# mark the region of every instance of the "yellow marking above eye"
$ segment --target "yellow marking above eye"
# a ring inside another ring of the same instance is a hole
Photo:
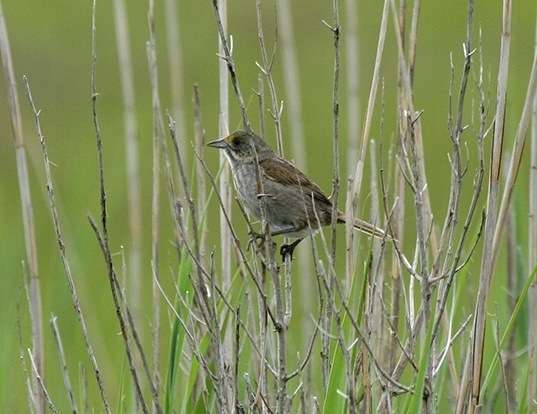
[[[232,134],[225,138],[225,141],[229,144],[237,144],[239,139],[236,135]]]

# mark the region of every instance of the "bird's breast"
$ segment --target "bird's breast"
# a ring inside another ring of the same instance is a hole
[[[248,212],[258,218],[260,217],[260,213],[259,206],[256,175],[255,167],[252,165],[247,164],[247,165],[238,166],[233,169],[233,181],[239,199]]]

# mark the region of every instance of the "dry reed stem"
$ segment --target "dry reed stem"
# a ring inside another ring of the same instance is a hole
[[[404,51],[404,42],[399,24],[399,19],[394,0],[390,0],[393,17],[394,30],[397,45],[400,75],[401,84],[403,93],[400,110],[410,115],[415,121],[412,127],[415,132],[416,148],[416,152],[418,163],[418,170],[423,187],[419,189],[422,193],[423,203],[423,227],[428,229],[430,242],[429,245],[434,257],[438,251],[438,238],[435,224],[433,221],[433,217],[425,167],[425,160],[421,122],[421,117],[415,115],[420,113],[415,110],[412,85],[411,73],[414,69],[415,61],[407,61]],[[417,31],[417,23],[419,16],[419,7],[413,8],[413,20],[415,23],[411,29]],[[416,48],[416,39],[411,36],[411,40],[415,43],[408,46],[411,50]],[[415,51],[411,55],[415,60]]]
[[[36,375],[43,379],[44,371],[44,344],[42,324],[42,306],[34,218],[30,187],[22,121],[12,57],[7,28],[1,3],[0,4],[0,52],[8,97],[8,102],[16,159],[18,183],[21,202],[21,209],[24,232],[24,237],[26,253],[26,259],[29,275],[29,301],[31,320],[32,342],[32,349]],[[38,414],[45,413],[45,397],[37,384],[37,377],[33,379],[33,389]]]
[[[219,52],[218,56],[226,63],[232,84],[240,109],[244,129],[250,132],[251,128],[250,123],[248,118],[244,99],[242,95],[239,83],[238,76],[228,39],[225,22],[227,13],[226,12],[226,4],[227,0],[212,0],[213,8],[220,42],[223,53]]]
[[[529,207],[528,216],[529,220],[528,261],[528,269],[533,269],[537,264],[537,96],[533,104],[532,119],[531,142],[531,153],[529,179]],[[528,376],[527,404],[530,408],[533,401],[537,400],[537,314],[534,312],[529,312],[528,317],[528,365],[529,369]],[[537,282],[534,282],[529,291],[529,309],[537,309]]]
[[[152,201],[151,232],[152,236],[151,251],[151,267],[153,275],[152,294],[152,309],[153,313],[152,322],[152,354],[153,382],[156,388],[157,394],[160,386],[159,362],[160,354],[160,294],[154,279],[159,279],[159,267],[160,263],[159,256],[160,232],[160,184],[161,162],[161,148],[163,140],[164,129],[160,102],[155,31],[154,0],[149,0],[147,16],[148,21],[149,37],[147,44],[147,54],[151,87],[152,105],[153,139],[152,137]]]
[[[28,356],[30,360],[32,369],[36,379],[39,387],[41,391],[44,396],[46,404],[49,408],[53,414],[57,414],[58,411],[49,394],[44,383],[43,379],[39,373],[31,350],[27,349]]]
[[[199,223],[195,205],[188,181],[175,129],[175,122],[169,116],[169,130],[184,191],[191,218],[194,244],[194,251],[188,250],[196,266],[197,280],[193,285],[204,320],[209,332],[213,346],[218,369],[217,384],[217,397],[220,405],[220,409],[225,412],[231,412],[234,403],[233,380],[229,377],[228,368],[230,368],[227,351],[225,348],[225,338],[223,344],[220,338],[221,330],[216,307],[214,288],[215,284],[213,272],[207,273],[201,263],[201,258],[199,238]],[[188,240],[184,237],[186,231],[182,230],[185,246],[188,246]],[[198,158],[199,162],[203,164],[202,160]],[[208,291],[210,286],[211,292]]]
[[[503,0],[503,7],[502,30],[500,52],[500,58],[497,87],[497,102],[494,133],[489,178],[489,187],[486,211],[486,219],[481,266],[481,276],[476,306],[473,333],[473,342],[471,350],[470,368],[471,372],[468,375],[468,380],[471,384],[469,411],[474,412],[479,404],[481,382],[482,354],[484,342],[485,320],[485,310],[492,270],[492,247],[497,218],[498,201],[501,172],[501,156],[503,144],[503,136],[509,62],[509,57],[511,37],[511,0]]]
[[[142,222],[142,199],[140,191],[140,175],[138,143],[138,125],[135,106],[135,97],[132,58],[129,37],[128,16],[124,0],[114,0],[114,22],[116,33],[116,39],[123,107],[124,139],[126,162],[128,210],[129,217],[130,247],[128,255],[129,281],[127,290],[130,298],[130,305],[137,317],[141,311],[140,305],[142,288],[142,239],[143,235]]]
[[[219,137],[226,137],[229,133],[229,94],[228,71],[229,70],[242,112],[244,126],[249,129],[246,111],[239,90],[238,82],[234,69],[234,64],[232,58],[232,51],[228,46],[226,39],[227,35],[227,0],[215,0],[214,5],[217,18],[217,26],[220,22],[219,29],[218,54],[221,58],[219,60],[219,116],[218,121]],[[224,210],[220,210],[220,244],[222,289],[227,292],[231,286],[232,272],[231,268],[232,250],[232,238],[224,216]],[[223,151],[219,154],[220,166],[223,170],[219,179],[219,190],[224,203],[224,208],[228,215],[232,215],[232,195],[231,172],[224,154]],[[232,367],[232,357],[233,339],[231,330],[225,328],[224,337],[224,342],[222,350],[223,364]],[[225,398],[230,408],[234,406],[232,387],[224,386]],[[221,57],[226,56],[228,60]]]
[[[164,2],[166,41],[168,60],[170,85],[172,101],[172,110],[177,126],[177,132],[179,137],[185,137],[186,127],[183,102],[185,89],[183,79],[183,61],[179,19],[178,6],[179,0],[165,0]],[[184,163],[188,166],[186,155],[188,149],[186,144],[181,150],[185,155]]]
[[[256,11],[257,33],[261,56],[261,63],[256,62],[257,65],[261,72],[265,75],[268,84],[271,103],[271,108],[270,113],[275,124],[278,155],[283,157],[284,153],[282,128],[281,119],[283,108],[283,102],[280,102],[278,96],[275,82],[272,73],[275,58],[276,44],[275,45],[272,53],[270,57],[266,47],[264,36],[261,11],[261,0],[256,0]]]
[[[497,213],[490,211],[489,206],[498,206],[498,190],[500,177],[501,153],[496,154],[496,150],[501,150],[501,142],[498,149],[495,141],[494,145],[491,172],[489,202],[487,206],[487,215],[492,214],[494,225],[487,223],[485,230],[485,248],[490,247],[490,249],[484,251],[474,325],[473,348],[472,394],[470,404],[470,412],[474,412],[480,404],[481,392],[481,382],[486,316],[487,299],[494,270],[500,239],[519,169],[525,143],[526,135],[530,120],[533,102],[535,97],[537,86],[537,46],[534,52],[533,62],[525,100],[521,115],[514,138],[513,152],[507,174],[506,181]],[[504,41],[509,45],[510,31],[511,2],[507,0],[504,4],[504,14],[501,57],[503,59]],[[498,86],[499,94],[505,95],[507,76],[506,71],[507,67],[503,68],[501,59]],[[503,136],[503,121],[505,109],[501,113],[497,111],[496,127],[502,126],[502,131],[498,132],[499,137]]]
[[[362,184],[365,160],[369,139],[380,76],[380,69],[386,35],[390,0],[385,0],[383,8],[374,67],[365,119],[362,129],[360,148],[355,170],[349,181],[349,186],[350,190],[346,202],[345,208],[346,222],[345,226],[346,242],[346,274],[345,278],[347,292],[351,284],[351,280],[354,272],[354,239],[353,222],[356,211],[359,211],[358,201]]]
[[[91,11],[91,74],[90,72],[92,122],[94,127],[97,151],[99,184],[100,218],[102,228],[100,230],[92,218],[88,217],[91,226],[95,234],[103,255],[107,268],[109,281],[117,319],[119,323],[127,357],[130,372],[132,376],[138,401],[144,413],[148,413],[147,407],[142,393],[137,370],[134,364],[134,360],[133,355],[128,337],[127,324],[121,307],[124,303],[121,295],[121,291],[114,267],[111,250],[109,245],[107,199],[104,175],[104,157],[102,136],[97,111],[96,68],[97,57],[96,48],[96,0],[93,0]],[[125,310],[134,339],[138,338],[127,306]],[[152,393],[158,413],[161,411],[156,397],[156,391],[149,376],[149,380],[152,386]],[[137,340],[138,347],[143,361],[144,359],[143,352]]]
[[[205,137],[202,122],[201,106],[199,89],[198,85],[193,85],[194,126],[195,145],[196,151],[203,160],[204,154]],[[200,213],[207,210],[207,196],[205,174],[201,163],[197,162],[196,165],[196,181],[197,208]],[[208,217],[204,218],[205,224],[201,226],[200,243],[200,251],[201,261],[205,264],[206,255],[208,251],[207,243],[208,231]]]
[[[512,204],[509,209],[506,225],[507,241],[507,260],[506,273],[507,307],[509,316],[513,313],[516,302],[517,268],[518,255],[519,249],[517,245],[518,241],[516,211]],[[512,330],[509,335],[506,352],[502,353],[501,349],[497,349],[502,367],[502,371],[504,375],[505,397],[507,402],[506,406],[509,414],[517,413],[516,394],[517,367],[513,358],[516,352],[516,331]],[[530,335],[528,335],[528,358],[529,376],[531,373],[531,354]],[[496,340],[500,341],[501,336],[498,334]],[[532,178],[530,169],[530,183]],[[531,311],[527,318],[531,318]],[[530,186],[530,193],[533,191]],[[530,204],[532,203],[530,194]],[[529,237],[531,240],[531,231]],[[529,394],[530,388],[527,389]],[[529,228],[531,229],[531,222]]]
[[[37,136],[40,142],[44,165],[47,193],[48,197],[49,209],[51,214],[60,257],[63,267],[75,312],[82,331],[85,346],[97,383],[104,410],[107,414],[111,412],[110,406],[107,398],[101,370],[98,365],[94,350],[89,338],[89,334],[87,326],[86,318],[82,310],[76,286],[71,270],[70,262],[67,255],[67,247],[64,240],[63,232],[61,227],[60,218],[56,203],[55,190],[50,167],[51,163],[49,159],[47,145],[41,128],[40,117],[41,111],[37,109],[32,96],[28,79],[24,77],[27,94],[34,116]]]
[[[303,170],[307,170],[307,162],[302,113],[300,79],[293,29],[293,21],[290,0],[278,0],[277,17],[278,26],[276,29],[280,37],[280,41],[282,57],[283,79],[285,93],[288,111],[288,115],[290,130],[290,138],[293,156],[296,161],[297,166]]]
[[[345,30],[344,34],[346,41],[346,46],[345,50],[346,58],[345,70],[346,74],[347,93],[347,146],[348,150],[347,161],[347,176],[351,174],[352,169],[356,164],[358,156],[359,145],[360,111],[360,69],[358,29],[358,13],[357,0],[347,0],[345,7]]]
[[[290,128],[289,138],[291,142],[292,154],[297,166],[304,171],[308,171],[302,114],[300,79],[300,74],[298,66],[293,27],[292,8],[289,0],[278,0],[276,11],[277,16],[276,27],[276,32],[279,36],[281,48],[284,89],[288,111],[288,120]],[[306,249],[299,249],[298,254],[298,260],[299,272],[303,278],[303,295],[301,295],[301,307],[305,314],[310,314],[313,305],[311,300],[314,296],[309,279],[312,274],[311,260]],[[301,326],[305,334],[310,327],[304,317]]]
[[[61,370],[62,370],[62,375],[65,388],[69,401],[72,413],[77,414],[78,411],[70,379],[68,367],[62,342],[59,330],[57,323],[57,316],[52,315],[50,322],[53,332],[58,352]]]

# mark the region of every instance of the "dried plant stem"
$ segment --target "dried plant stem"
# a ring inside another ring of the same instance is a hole
[[[152,324],[152,350],[153,382],[158,392],[160,385],[159,363],[160,351],[160,294],[156,282],[159,278],[159,250],[160,228],[160,179],[161,147],[163,139],[164,130],[160,103],[156,46],[155,28],[154,7],[154,0],[149,0],[148,12],[149,40],[147,43],[147,53],[152,96],[153,133],[152,184],[152,210],[151,225],[152,229],[151,258],[151,264],[153,276],[152,295],[152,309],[153,313]]]
[[[275,54],[275,48],[272,56],[269,57],[266,46],[264,36],[261,9],[261,0],[256,0],[256,6],[257,32],[261,55],[261,63],[257,63],[257,65],[265,76],[269,87],[269,92],[271,100],[271,108],[270,112],[275,124],[276,133],[277,149],[280,156],[284,155],[283,139],[281,119],[283,108],[283,103],[280,103],[277,93],[276,87],[272,73]]]
[[[21,114],[16,85],[16,80],[6,24],[1,3],[0,4],[0,56],[2,63],[7,91],[11,125],[15,150],[19,191],[20,195],[26,254],[26,260],[29,276],[29,303],[31,319],[32,343],[33,360],[35,364],[33,387],[34,397],[38,414],[45,413],[45,397],[37,382],[37,375],[42,379],[44,374],[44,345],[42,325],[42,313],[41,292],[38,267],[38,261],[33,208],[28,173],[28,169]]]
[[[244,128],[249,131],[251,128],[247,114],[244,98],[243,98],[240,87],[237,73],[231,50],[227,39],[227,35],[225,21],[227,13],[226,12],[226,6],[227,0],[212,0],[213,8],[215,15],[216,22],[222,53],[219,52],[219,56],[226,64],[228,69],[232,84],[239,106],[241,113]]]
[[[213,0],[220,34],[218,45],[218,53],[221,58],[219,62],[219,136],[224,137],[229,134],[229,98],[228,69],[243,113],[243,123],[248,130],[249,128],[246,112],[236,77],[234,64],[231,56],[232,52],[228,47],[227,40],[227,0]],[[224,154],[220,152],[220,166],[223,170],[219,180],[219,191],[222,197],[224,205],[220,213],[220,244],[222,289],[226,292],[231,288],[231,279],[232,237],[223,210],[230,216],[232,211],[232,187],[229,167]],[[232,367],[233,341],[231,329],[225,329],[223,346],[221,350],[223,362],[226,366]],[[233,407],[233,394],[230,387],[225,386],[223,390],[225,394],[225,399],[228,403],[229,407]],[[224,55],[227,59],[222,58]]]
[[[45,398],[46,403],[53,414],[57,414],[58,411],[49,394],[45,386],[44,380],[38,372],[36,363],[33,356],[33,352],[28,348],[28,356],[30,360],[31,366],[39,387]]]
[[[183,82],[183,63],[181,39],[179,29],[180,27],[178,11],[178,0],[164,0],[164,6],[165,16],[166,42],[169,68],[170,84],[174,118],[177,124],[177,133],[179,137],[185,137],[185,120],[183,104],[184,87]],[[187,162],[186,158],[187,148],[182,148],[182,151],[185,155],[185,163]]]
[[[426,173],[421,122],[420,116],[416,116],[416,111],[414,105],[411,75],[415,62],[413,61],[407,62],[404,51],[404,42],[402,32],[399,26],[400,22],[394,0],[390,0],[393,16],[393,21],[398,53],[400,76],[401,85],[403,94],[399,110],[410,114],[415,121],[413,127],[415,135],[416,147],[416,152],[418,163],[418,169],[423,186],[420,190],[422,192],[423,204],[423,212],[424,228],[429,229],[430,249],[435,257],[438,250],[438,238],[435,224],[432,219],[432,212]],[[419,16],[419,7],[413,9],[413,19],[415,22],[412,29],[417,31],[417,20]],[[409,45],[410,49],[415,49],[416,45]],[[411,55],[415,60],[415,51]]]
[[[489,178],[489,186],[486,211],[486,219],[481,266],[481,274],[475,312],[471,353],[469,380],[471,384],[469,411],[474,412],[479,404],[483,350],[485,327],[485,309],[493,266],[492,251],[494,232],[497,220],[497,212],[499,201],[499,190],[501,175],[501,157],[503,145],[503,138],[509,59],[511,36],[511,0],[503,0],[502,36],[501,34],[500,59],[497,86],[497,102],[494,133]]]
[[[28,98],[34,114],[37,135],[40,142],[44,165],[47,192],[50,212],[51,214],[60,256],[74,308],[81,328],[85,346],[97,383],[104,410],[108,414],[111,412],[110,406],[107,398],[103,381],[102,374],[96,359],[95,353],[91,344],[85,316],[82,310],[76,286],[72,275],[70,263],[67,254],[67,250],[60,222],[59,213],[57,209],[55,194],[55,189],[51,173],[49,156],[45,138],[42,132],[40,121],[40,112],[35,105],[31,92],[29,83],[27,77],[24,78]]]
[[[306,149],[304,137],[301,101],[300,76],[297,60],[297,56],[293,31],[293,21],[290,0],[278,0],[277,19],[278,24],[282,57],[283,75],[284,86],[287,105],[289,113],[288,117],[290,129],[290,137],[293,155],[299,168],[307,171],[307,164]]]
[[[340,116],[339,95],[340,73],[340,57],[341,53],[340,48],[340,34],[339,0],[332,0],[333,18],[333,25],[329,27],[333,34],[334,50],[333,85],[332,96],[333,127],[332,152],[333,159],[332,168],[332,203],[331,226],[332,230],[331,247],[332,264],[335,268],[336,254],[336,228],[338,212],[338,201],[340,186],[340,165],[339,142],[339,130]]]
[[[391,295],[390,299],[391,305],[391,322],[395,333],[392,337],[389,354],[391,355],[388,367],[392,370],[395,366],[396,360],[396,356],[400,311],[400,303],[402,287],[402,270],[400,260],[395,252],[392,257],[391,272]],[[404,240],[405,220],[405,178],[401,169],[395,163],[393,172],[394,188],[394,195],[397,202],[397,207],[394,211],[392,218],[392,230],[394,237],[400,240]],[[401,0],[398,13],[400,32],[401,37],[404,38],[406,23],[406,0]],[[404,131],[400,113],[398,111],[398,118],[396,138],[394,144],[398,153],[403,143]],[[402,68],[399,68],[397,75],[397,102],[402,108],[402,102],[404,93],[402,85]],[[383,173],[381,168],[381,178]],[[385,199],[383,204],[387,204]]]
[[[196,265],[197,281],[193,284],[201,313],[210,335],[213,345],[218,370],[217,383],[217,396],[221,412],[231,412],[234,406],[233,380],[228,373],[228,369],[233,365],[228,365],[228,352],[225,348],[225,339],[223,344],[220,338],[220,327],[219,320],[216,309],[215,292],[215,283],[214,272],[207,273],[201,264],[201,260],[199,238],[199,223],[195,205],[187,178],[176,134],[174,121],[170,117],[169,122],[169,129],[174,149],[181,180],[185,192],[185,196],[190,212],[194,245],[194,253],[189,248],[189,252]],[[185,230],[183,227],[182,232],[185,245],[188,247],[188,241],[185,236]],[[211,292],[210,297],[208,290],[210,286]],[[199,162],[203,164],[202,160],[198,158]],[[232,347],[228,350],[232,353]]]
[[[97,151],[99,178],[99,197],[100,205],[101,231],[91,217],[89,218],[90,224],[95,234],[106,263],[111,291],[114,303],[116,315],[119,323],[129,366],[135,389],[136,396],[143,412],[148,413],[147,407],[142,392],[138,375],[129,341],[126,322],[121,307],[122,303],[121,292],[114,267],[112,256],[109,244],[108,223],[107,198],[104,176],[104,161],[103,144],[97,112],[96,68],[97,57],[96,48],[96,0],[92,0],[91,25],[91,98],[92,120],[95,133]],[[129,321],[133,335],[135,335],[134,327],[132,324],[132,318],[129,317]],[[161,411],[158,405],[158,400],[153,398],[159,412]],[[153,391],[152,395],[155,397],[155,391],[153,386]],[[131,316],[126,308],[127,316]],[[139,347],[139,349],[143,360],[143,355]]]
[[[364,171],[365,158],[367,154],[367,149],[376,99],[380,76],[380,69],[386,35],[390,0],[385,0],[383,8],[375,61],[368,102],[364,124],[362,128],[361,141],[358,157],[354,172],[349,181],[349,186],[350,190],[346,202],[345,210],[346,218],[345,232],[346,236],[346,275],[345,279],[348,292],[354,271],[354,237],[353,222],[355,214],[359,207],[358,201],[362,183]]]
[[[507,304],[508,314],[512,316],[516,303],[516,298],[518,250],[518,241],[516,212],[514,206],[511,205],[509,211],[506,224],[507,240],[507,265],[506,274]],[[504,383],[506,395],[508,413],[513,414],[517,412],[516,395],[516,390],[517,368],[513,357],[516,351],[516,331],[512,330],[509,334],[505,358],[502,358],[501,349],[498,349],[501,364],[505,379]],[[532,370],[531,361],[531,354],[530,335],[528,335],[528,359],[529,375]],[[530,169],[530,183],[532,181]],[[496,340],[500,340],[499,334]],[[530,218],[531,216],[531,205],[530,207]],[[533,191],[530,186],[530,193]],[[532,203],[530,194],[530,204]],[[529,238],[531,239],[531,229]],[[528,315],[529,319],[532,316]],[[528,394],[530,390],[528,387]]]
[[[277,15],[277,32],[279,36],[281,48],[284,87],[288,112],[288,117],[290,129],[290,139],[293,157],[298,167],[307,172],[307,153],[305,143],[303,125],[301,101],[300,75],[298,65],[293,29],[292,9],[290,0],[278,0]],[[310,314],[312,307],[312,300],[314,296],[312,285],[309,281],[312,274],[311,262],[306,249],[299,249],[298,254],[298,264],[302,278],[303,293],[301,297],[302,310],[304,315]],[[302,327],[304,334],[309,329],[309,325],[304,317]],[[288,295],[287,306],[291,306],[291,299]],[[288,268],[285,275],[289,275]],[[260,8],[258,5],[258,13]]]
[[[127,190],[131,247],[128,254],[129,283],[127,289],[130,299],[130,305],[136,317],[141,311],[140,306],[140,294],[142,290],[141,280],[142,274],[142,202],[140,188],[139,156],[138,145],[138,124],[136,115],[133,70],[129,37],[128,16],[124,0],[114,0],[114,18],[116,33],[116,39],[122,94],[124,117],[124,139],[126,159],[127,179]]]
[[[531,138],[531,150],[529,192],[529,246],[528,269],[534,269],[537,264],[537,96],[533,104]],[[537,314],[534,312],[529,312],[528,341],[528,366],[529,368],[528,377],[527,403],[529,408],[534,401],[537,400]],[[534,282],[530,288],[529,293],[529,309],[537,309],[537,282]]]
[[[72,413],[75,414],[78,412],[69,374],[67,363],[63,346],[59,330],[57,323],[57,316],[52,315],[50,322],[52,328],[58,351],[64,384],[69,401]]]
[[[358,13],[357,0],[348,0],[346,3],[345,18],[346,16],[345,28],[346,50],[346,72],[347,94],[347,116],[348,124],[347,145],[348,149],[347,164],[347,174],[350,174],[357,161],[358,156],[359,144],[360,107],[359,92],[360,69],[359,62],[359,53],[358,24]]]
[[[409,40],[408,56],[409,68],[410,81],[413,82],[414,77],[416,57],[417,43],[417,35],[419,24],[419,20],[421,1],[419,0],[413,0],[413,6],[411,24]]]
[[[518,174],[528,128],[537,87],[537,47],[536,47],[525,101],[514,139],[513,152],[509,166],[506,181],[497,212],[488,210],[490,206],[494,207],[498,205],[501,159],[496,159],[501,157],[501,151],[496,156],[496,150],[501,150],[501,142],[496,149],[496,134],[501,141],[503,134],[503,122],[505,109],[500,113],[498,109],[495,128],[501,126],[502,130],[495,134],[495,138],[491,168],[489,195],[487,207],[487,222],[485,230],[485,249],[489,246],[489,250],[484,250],[482,264],[480,281],[475,314],[472,356],[472,394],[470,404],[470,412],[474,412],[480,403],[482,365],[484,344],[487,300],[501,236],[516,179]],[[504,4],[504,20],[502,34],[502,49],[500,53],[500,67],[498,85],[498,95],[503,94],[505,99],[506,81],[507,63],[503,66],[503,56],[504,42],[509,43],[511,22],[511,2],[507,0]],[[488,222],[488,213],[492,215],[494,227]]]
[[[198,85],[193,85],[193,92],[194,116],[194,131],[196,151],[203,160],[205,138],[202,123],[200,96]],[[196,165],[196,177],[197,181],[196,185],[197,189],[197,208],[199,212],[205,211],[207,204],[205,173],[203,167],[199,161]],[[205,260],[205,256],[208,250],[207,247],[207,236],[208,230],[207,217],[204,217],[205,223],[206,224],[202,225],[200,237],[200,253],[202,264]]]

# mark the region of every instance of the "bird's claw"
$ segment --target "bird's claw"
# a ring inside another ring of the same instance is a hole
[[[289,256],[289,257],[292,262],[293,257],[293,253],[296,246],[297,245],[291,244],[283,244],[280,248],[280,254],[282,257],[282,261],[285,262],[287,256]]]
[[[261,233],[258,233],[253,230],[249,232],[249,237],[248,248],[250,248],[255,242],[256,248],[260,248],[264,241],[265,237],[265,235]]]

